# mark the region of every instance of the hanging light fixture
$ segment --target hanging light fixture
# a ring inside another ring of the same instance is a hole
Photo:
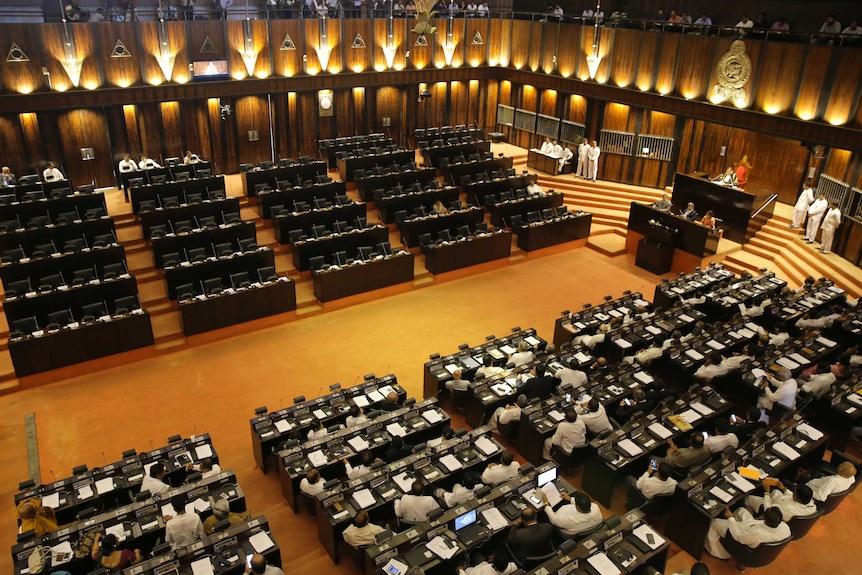
[[[321,71],[326,71],[331,53],[331,48],[328,43],[327,30],[327,18],[325,14],[319,21],[319,39],[318,46],[315,50],[317,54],[321,67]]]
[[[594,36],[590,54],[586,56],[587,65],[590,79],[594,80],[596,76],[599,65],[601,62],[601,57],[599,53],[600,34],[599,19],[598,15],[601,9],[601,0],[597,0],[597,7],[594,16]]]

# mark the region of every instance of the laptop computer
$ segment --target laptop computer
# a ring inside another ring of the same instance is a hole
[[[456,517],[454,524],[454,528],[457,538],[465,547],[469,548],[488,537],[490,531],[483,524],[477,521],[478,513],[476,508]]]

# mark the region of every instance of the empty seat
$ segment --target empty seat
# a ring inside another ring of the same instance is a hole
[[[152,240],[164,236],[167,230],[165,225],[155,225],[150,227],[149,234],[149,238]]]
[[[73,271],[72,284],[75,285],[81,283],[85,283],[97,279],[97,274],[95,268],[84,268],[77,270]]]
[[[180,253],[176,252],[169,253],[162,254],[162,265],[166,268],[175,267],[180,264],[181,258]]]
[[[103,279],[110,279],[115,278],[122,275],[126,273],[125,264],[122,262],[109,264],[104,266],[103,271]]]
[[[361,260],[365,261],[369,259],[372,252],[373,248],[369,246],[360,246],[357,251],[358,257]]]
[[[116,243],[116,238],[112,232],[105,234],[100,234],[93,237],[92,246],[95,247],[104,247]]]
[[[232,287],[236,289],[241,288],[248,287],[250,283],[248,272],[238,272],[230,275],[230,279]]]
[[[286,209],[284,205],[280,204],[271,206],[270,211],[270,217],[274,217],[285,214],[288,214],[288,210]]]
[[[256,250],[258,247],[254,238],[246,238],[238,240],[239,247],[241,252],[246,252]]]
[[[42,277],[39,282],[39,291],[49,291],[57,288],[65,283],[60,273],[56,273],[48,276]]]
[[[174,208],[179,206],[179,198],[176,196],[168,196],[166,197],[160,198],[161,203],[162,207],[167,209]]]
[[[23,295],[31,291],[31,283],[29,278],[24,278],[26,279],[10,282],[5,291],[5,295],[8,297],[18,296]]]
[[[46,329],[51,330],[58,329],[71,323],[74,319],[71,310],[67,308],[59,311],[52,312],[47,315],[47,324]]]
[[[35,317],[27,317],[12,321],[12,331],[9,336],[12,337],[17,334],[20,335],[28,335],[39,329],[38,323]]]
[[[242,221],[239,211],[235,212],[222,213],[224,223],[228,225],[238,223]]]
[[[309,259],[309,266],[312,271],[317,271],[323,268],[324,265],[326,264],[324,256],[314,256]]]
[[[225,242],[213,245],[214,253],[217,256],[224,256],[231,255],[234,251],[232,242]]]
[[[81,321],[84,323],[88,323],[107,314],[107,307],[105,301],[103,301],[82,305],[82,316]]]
[[[191,231],[193,226],[191,220],[181,220],[174,223],[174,229],[175,233],[186,233]]]
[[[345,265],[347,262],[347,256],[346,251],[338,251],[333,254],[333,260],[336,265]]]
[[[182,284],[176,287],[176,291],[177,299],[181,300],[185,300],[193,298],[196,295],[194,285],[191,283],[185,283],[187,284]]]
[[[186,250],[186,257],[187,261],[192,263],[197,262],[203,261],[207,258],[206,247],[198,247]]]
[[[264,267],[258,268],[257,272],[259,281],[263,282],[268,281],[275,281],[278,277],[274,266],[266,266]]]
[[[131,295],[118,298],[114,301],[114,314],[123,314],[131,312],[133,310],[140,308],[137,297],[136,295]]]
[[[389,242],[382,242],[377,244],[376,248],[378,253],[385,256],[391,255],[391,248]]]
[[[222,293],[223,287],[221,278],[210,278],[203,281],[203,287],[205,295],[213,295],[217,294]]]

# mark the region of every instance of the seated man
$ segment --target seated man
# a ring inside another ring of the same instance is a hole
[[[668,440],[669,450],[663,461],[671,467],[673,471],[680,471],[685,472],[690,468],[704,463],[709,460],[711,454],[708,448],[704,447],[704,438],[700,433],[696,433],[691,436],[690,443],[690,447],[679,448],[672,440]]]
[[[311,441],[322,438],[327,436],[328,433],[323,421],[324,420],[319,420],[316,427],[312,427],[309,431],[307,435],[307,440]]]
[[[305,477],[300,481],[300,491],[305,494],[314,497],[323,491],[323,486],[325,482],[322,478],[319,471],[316,469],[312,469],[307,472]]]
[[[762,483],[764,496],[747,495],[745,499],[745,504],[752,513],[759,515],[765,510],[771,508],[778,508],[781,512],[784,522],[796,517],[805,517],[814,514],[817,510],[816,505],[812,499],[813,495],[812,489],[804,484],[799,484],[793,492],[787,489],[780,481],[776,483],[764,479]]]
[[[647,500],[651,500],[657,495],[662,495],[674,493],[677,483],[671,476],[673,468],[664,462],[660,462],[654,471],[650,466],[633,484],[638,490]],[[629,483],[634,479],[629,475]]]
[[[396,435],[393,439],[389,447],[384,454],[384,460],[389,463],[391,463],[401,459],[407,457],[412,453],[413,447],[405,443],[402,437]]]
[[[520,420],[522,409],[528,406],[528,399],[526,395],[520,393],[514,405],[507,405],[496,409],[492,415],[488,422],[489,427],[494,431],[498,431],[498,425],[506,425],[511,422]]]
[[[354,467],[346,458],[342,459],[347,477],[352,480],[371,472],[370,466],[374,463],[374,457],[373,452],[369,450],[362,453],[360,457],[360,464]]]
[[[604,432],[612,431],[613,427],[608,418],[605,408],[597,398],[592,397],[586,405],[587,412],[581,415],[581,419],[591,433],[598,435]]]
[[[537,364],[531,371],[532,377],[521,386],[520,391],[529,398],[533,399],[537,398],[541,400],[549,398],[555,391],[557,384],[557,380],[552,376],[545,373],[546,369],[545,365],[541,364]]]
[[[704,441],[704,445],[709,449],[711,453],[715,453],[723,451],[729,448],[736,448],[739,444],[739,438],[734,434],[730,432],[730,421],[719,416],[714,423],[715,434],[710,436]]]
[[[213,462],[211,456],[200,460],[199,464],[190,464],[186,466],[186,471],[199,471],[202,475],[202,479],[217,475],[221,473],[221,469],[219,465]]]
[[[522,340],[518,345],[517,352],[513,354],[509,357],[509,363],[516,367],[527,363],[531,361],[535,358],[535,355],[527,342]]]
[[[543,452],[543,457],[547,460],[551,459],[551,447],[555,446],[568,455],[572,453],[573,449],[586,446],[586,426],[582,420],[579,420],[577,413],[574,409],[567,409],[565,416],[565,421],[560,422],[557,426],[555,433],[544,441]]]
[[[386,395],[386,398],[379,404],[378,409],[382,411],[389,412],[397,410],[400,406],[398,393],[393,391]]]
[[[443,442],[453,438],[456,431],[452,429],[450,425],[446,425],[442,428],[442,432],[440,437],[428,439],[426,442],[426,447],[430,448],[439,446]]]
[[[821,361],[816,368],[816,373],[809,375],[807,380],[802,385],[802,391],[818,397],[831,392],[833,385],[837,380],[829,365],[828,361]]]
[[[282,569],[273,565],[268,565],[267,561],[264,555],[257,553],[252,556],[250,563],[250,568],[247,568],[246,573],[257,575],[285,575]]]
[[[468,390],[469,382],[463,379],[462,378],[462,373],[460,369],[456,369],[452,374],[452,379],[445,382],[445,387],[451,392],[455,391],[464,392]]]
[[[703,382],[710,383],[716,377],[727,375],[731,370],[723,363],[723,359],[720,353],[716,351],[708,355],[705,361],[694,373],[694,377]]]
[[[352,524],[345,529],[343,533],[344,541],[355,549],[365,546],[371,545],[375,543],[375,536],[386,529],[370,522],[369,515],[365,510],[361,510],[355,516]]]
[[[621,424],[631,418],[634,413],[638,412],[649,413],[655,406],[655,402],[647,398],[645,391],[641,388],[637,388],[633,390],[631,399],[622,400],[616,411],[616,415],[615,419]]]
[[[478,380],[482,378],[489,378],[504,371],[504,368],[493,365],[494,358],[490,355],[485,355],[483,359],[483,365],[476,370],[474,380]]]
[[[18,505],[17,510],[18,517],[21,521],[21,533],[33,530],[38,538],[48,533],[58,530],[58,525],[54,509],[50,507],[43,507],[38,499],[32,498],[24,501]]]
[[[437,501],[432,497],[424,494],[425,490],[424,484],[419,480],[415,480],[412,485],[411,489],[411,493],[403,495],[402,497],[394,502],[394,510],[397,517],[411,523],[418,523],[427,520],[429,512],[439,508]]]
[[[480,483],[479,475],[473,471],[469,471],[465,473],[461,483],[455,483],[450,493],[441,488],[434,489],[435,496],[445,504],[446,508],[452,508],[462,504],[472,499],[475,490]]]
[[[770,508],[765,511],[762,520],[755,519],[747,509],[741,507],[733,513],[725,506],[725,518],[716,518],[711,521],[704,549],[711,555],[721,559],[727,559],[731,557],[719,539],[729,532],[737,542],[755,548],[764,543],[771,543],[781,541],[791,536],[790,528],[783,520],[779,508]]]
[[[345,421],[346,428],[350,428],[358,426],[368,422],[368,418],[364,414],[363,410],[357,405],[353,405],[350,407],[349,414]]]
[[[187,497],[186,493],[180,493],[171,497],[171,505],[175,511],[176,515],[172,517],[165,517],[166,522],[165,531],[165,542],[170,543],[173,550],[185,547],[206,536],[204,528],[199,515],[194,511],[190,513],[186,511]]]
[[[672,203],[668,198],[667,194],[662,194],[661,199],[655,202],[652,206],[655,209],[664,212],[669,212],[672,207]]]
[[[162,463],[155,463],[150,468],[149,473],[144,478],[141,485],[141,491],[149,491],[152,495],[164,493],[170,490],[171,486],[164,482],[163,480],[167,474],[165,467]]]
[[[551,524],[559,528],[562,533],[568,537],[573,537],[592,530],[602,523],[603,519],[601,511],[597,505],[585,493],[577,492],[574,497],[574,503],[571,502],[571,496],[564,492],[561,496],[566,503],[559,502],[556,510],[550,506],[546,495],[542,493],[543,500],[545,505],[544,510]]]
[[[231,526],[241,524],[245,522],[245,517],[239,513],[231,512],[229,502],[223,499],[219,499],[214,503],[212,508],[213,512],[211,516],[206,519],[203,523],[203,527],[206,534],[213,534],[216,523],[228,519]]]
[[[511,450],[505,450],[501,455],[500,464],[490,462],[482,474],[481,479],[484,484],[492,486],[504,483],[518,476],[518,471],[520,464],[514,460],[514,456]]]
[[[693,203],[689,202],[684,210],[681,211],[680,216],[690,221],[694,221],[698,218],[698,214]]]
[[[792,376],[791,371],[785,367],[781,367],[778,372],[775,378],[768,375],[766,377],[768,384],[763,389],[762,393],[757,402],[758,407],[766,411],[770,411],[776,403],[789,409],[794,409],[797,390],[797,382]]]
[[[569,362],[569,367],[564,367],[558,370],[553,374],[556,379],[560,380],[560,387],[570,386],[574,388],[577,388],[587,383],[588,379],[587,375],[584,371],[577,369],[579,367],[579,363],[576,358],[572,358]]]
[[[737,419],[737,422],[730,426],[732,433],[738,437],[740,442],[743,443],[749,440],[757,430],[765,427],[766,423],[760,420],[761,412],[756,406],[751,406],[747,409],[745,419]]]
[[[487,558],[477,562],[476,566],[468,567],[458,566],[457,571],[457,575],[509,575],[518,570],[517,565],[509,560],[509,553],[504,549],[498,549],[490,558],[490,564]]]
[[[805,484],[812,489],[812,497],[817,501],[824,502],[830,495],[844,491],[853,485],[857,470],[855,465],[849,461],[844,461],[837,467],[837,474],[832,474],[812,479]]]
[[[530,556],[535,557],[547,554],[553,547],[553,539],[554,531],[552,525],[547,523],[538,523],[535,510],[529,506],[522,510],[520,519],[514,524],[509,532],[507,543],[516,559],[523,563],[526,557]]]

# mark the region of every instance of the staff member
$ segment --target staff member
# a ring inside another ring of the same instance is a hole
[[[49,161],[46,166],[43,172],[43,181],[49,182],[63,180],[64,178],[63,174],[57,169],[52,161]]]

